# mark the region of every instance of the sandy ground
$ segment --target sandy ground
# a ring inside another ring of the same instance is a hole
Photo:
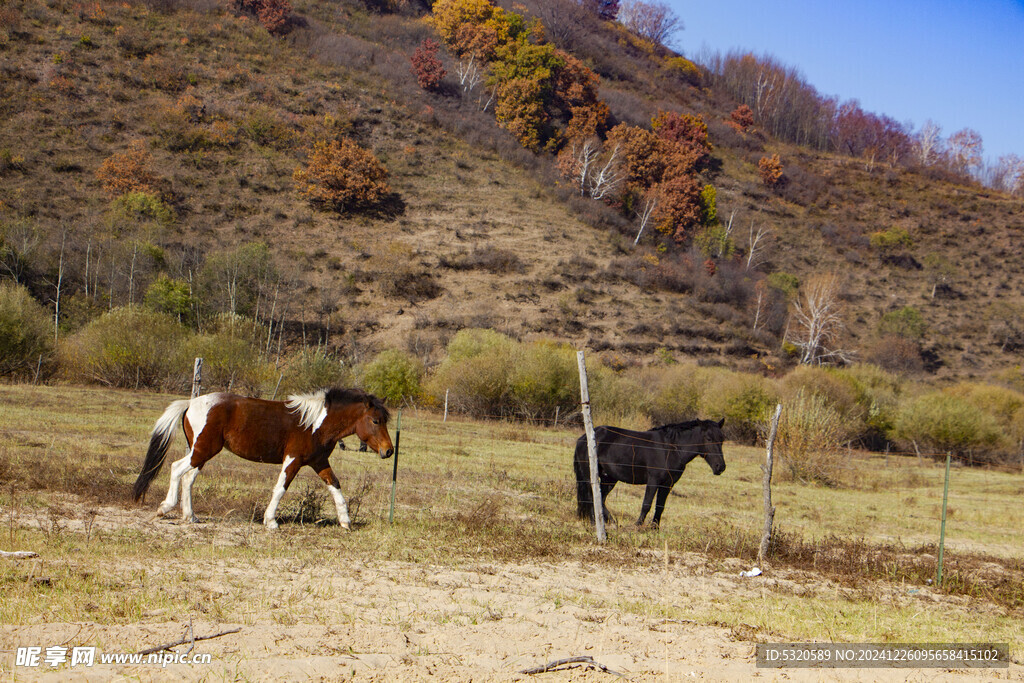
[[[563,658],[584,656],[632,681],[740,681],[753,679],[789,681],[1024,680],[1022,666],[977,672],[907,669],[758,670],[754,657],[756,634],[662,616],[687,601],[740,593],[755,599],[761,592],[799,578],[777,575],[742,578],[739,564],[711,572],[697,555],[629,571],[570,563],[516,565],[489,562],[457,568],[400,562],[294,566],[283,560],[215,561],[194,569],[210,580],[201,588],[207,600],[227,599],[237,602],[241,593],[260,594],[242,624],[205,619],[199,608],[190,625],[196,637],[240,630],[193,644],[195,653],[210,654],[210,664],[96,664],[92,667],[15,666],[16,647],[96,645],[98,653],[135,652],[182,638],[190,628],[189,616],[151,612],[138,624],[110,626],[91,623],[36,623],[0,626],[0,675],[6,680],[60,681],[161,680],[570,681],[614,681],[620,677],[591,665],[567,665],[546,673],[528,675],[519,672]],[[228,524],[190,526],[164,521],[152,526],[154,534],[204,533],[224,539],[239,531]],[[99,527],[119,525],[138,512],[105,507],[96,522]],[[291,619],[282,620],[274,608],[286,604]],[[181,571],[173,562],[157,571]],[[173,649],[185,653],[188,644]]]

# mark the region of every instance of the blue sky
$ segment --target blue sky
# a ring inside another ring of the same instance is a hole
[[[863,109],[890,116],[899,121],[912,123],[915,131],[929,118],[941,126],[943,138],[967,126],[981,133],[987,161],[1012,152],[1024,157],[1024,0],[980,0],[944,1],[902,0],[845,2],[840,0],[702,0],[666,0],[685,25],[675,37],[674,46],[693,59],[704,47],[725,53],[734,48],[771,55],[787,66],[796,67],[821,94],[859,100]]]

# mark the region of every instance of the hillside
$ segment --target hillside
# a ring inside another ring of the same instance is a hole
[[[719,220],[733,219],[736,256],[712,258],[649,229],[634,249],[635,221],[598,201],[579,198],[548,153],[528,153],[472,99],[460,96],[453,57],[441,52],[449,75],[437,94],[418,88],[408,57],[433,31],[412,2],[396,13],[373,11],[361,2],[298,2],[281,37],[212,0],[77,4],[23,0],[0,8],[0,220],[5,276],[25,282],[39,300],[51,305],[61,281],[63,330],[68,334],[111,306],[139,302],[161,274],[191,284],[205,316],[228,309],[231,293],[212,267],[244,245],[266,243],[273,266],[236,309],[286,329],[285,344],[320,344],[355,361],[388,347],[404,348],[431,364],[457,329],[491,327],[517,338],[564,340],[602,353],[613,366],[686,358],[753,371],[776,372],[795,362],[782,339],[787,330],[786,298],[800,295],[793,285],[830,271],[841,275],[849,355],[925,376],[966,378],[1000,373],[1021,363],[1024,274],[1013,249],[1024,228],[1024,201],[932,172],[809,150],[772,139],[755,128],[740,133],[724,124],[738,103],[665,67],[665,56],[632,43],[611,25],[592,22],[550,36],[602,76],[600,93],[615,120],[643,125],[662,109],[703,115],[714,150],[704,177],[716,187]],[[316,139],[343,134],[373,152],[388,170],[391,194],[376,210],[338,213],[316,209],[294,192],[293,174]],[[131,207],[105,191],[96,172],[140,140],[163,205]],[[910,306],[922,322],[897,350],[879,325],[884,315]],[[787,180],[775,191],[760,183],[758,159],[778,153]],[[760,266],[747,268],[750,228],[767,230]],[[757,311],[757,282],[768,276],[771,305]]]

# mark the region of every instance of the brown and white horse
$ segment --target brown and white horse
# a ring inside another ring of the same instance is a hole
[[[332,388],[290,397],[285,402],[256,399],[225,393],[215,393],[173,402],[156,422],[142,470],[133,488],[133,497],[136,502],[143,496],[163,464],[177,425],[180,421],[189,447],[186,457],[172,463],[168,494],[156,513],[157,517],[167,514],[178,505],[180,488],[182,518],[186,521],[198,521],[193,513],[191,491],[195,479],[204,464],[224,448],[249,461],[280,464],[282,468],[264,517],[264,524],[271,529],[277,528],[276,513],[279,502],[300,468],[305,465],[314,469],[327,486],[335,502],[339,524],[348,530],[350,522],[346,503],[328,459],[338,440],[354,433],[384,459],[393,455],[393,445],[387,429],[390,412],[381,400],[361,390]]]

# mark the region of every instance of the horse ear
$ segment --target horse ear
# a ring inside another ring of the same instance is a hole
[[[718,425],[720,429],[724,426],[725,419],[724,417],[719,421]]]

